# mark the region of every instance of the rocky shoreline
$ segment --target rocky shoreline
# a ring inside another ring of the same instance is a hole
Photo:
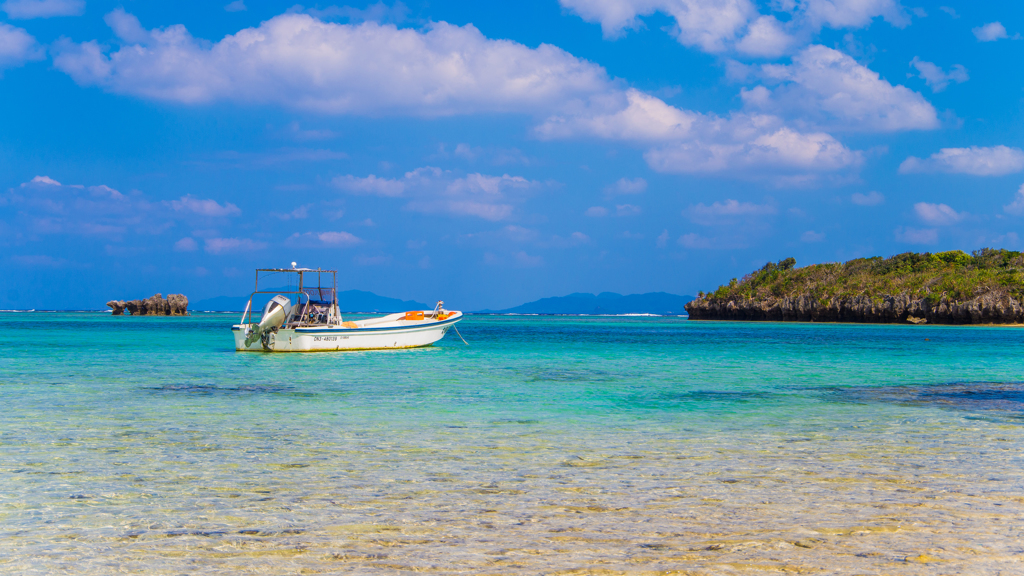
[[[181,294],[171,294],[165,299],[158,293],[148,299],[126,301],[120,300],[112,300],[105,304],[112,309],[112,316],[122,315],[126,312],[133,316],[188,316],[188,298]]]
[[[736,298],[726,299],[707,297],[699,298],[687,304],[686,309],[691,320],[789,321],[806,322],[910,323],[915,324],[1024,324],[1024,303],[1004,292],[990,292],[962,302],[952,301],[944,297],[936,301],[903,295],[888,295],[874,298],[865,296],[842,298],[816,298],[807,296],[755,299]]]

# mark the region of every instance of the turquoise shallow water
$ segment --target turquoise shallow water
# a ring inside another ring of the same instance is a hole
[[[579,574],[820,572],[862,574],[1019,573],[1024,567],[1024,331],[1014,328],[705,323],[669,318],[469,317],[459,325],[470,346],[451,335],[431,348],[401,351],[274,355],[234,352],[229,328],[236,315],[202,314],[186,318],[116,318],[103,314],[0,313],[0,523],[0,572],[14,574],[262,574],[367,573]]]

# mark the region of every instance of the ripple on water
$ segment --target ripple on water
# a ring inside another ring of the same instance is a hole
[[[462,327],[473,345],[444,341],[430,349],[387,354],[239,355],[231,350],[230,325],[236,317],[202,315],[171,321],[64,315],[0,316],[0,325],[19,332],[0,364],[0,574],[99,576],[114,571],[158,576],[186,574],[668,574],[852,574],[1013,573],[1020,564],[1020,518],[1024,517],[1024,427],[1006,421],[1023,413],[1024,345],[1019,332],[984,328],[695,323],[674,320],[468,317]],[[157,342],[136,337],[158,326]]]

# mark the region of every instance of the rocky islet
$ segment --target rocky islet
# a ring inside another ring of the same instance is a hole
[[[110,300],[105,304],[112,309],[112,316],[122,315],[126,312],[133,316],[188,316],[188,298],[182,294],[169,294],[166,299],[158,293],[148,298],[125,301],[121,300]]]

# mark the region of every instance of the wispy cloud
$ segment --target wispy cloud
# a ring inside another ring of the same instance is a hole
[[[237,206],[231,203],[224,203],[223,205],[212,199],[202,199],[196,198],[190,195],[186,195],[177,200],[171,201],[170,206],[176,211],[190,212],[201,216],[216,217],[222,217],[238,215],[242,212]]]
[[[217,237],[204,239],[204,249],[207,253],[216,255],[232,253],[258,251],[267,248],[267,243],[246,238],[222,238]]]
[[[699,219],[705,217],[740,216],[748,216],[771,215],[776,213],[777,209],[772,204],[757,204],[749,202],[740,202],[733,199],[729,199],[724,202],[717,201],[710,205],[700,203],[692,207],[688,212],[684,212],[684,215],[688,215],[692,218]]]
[[[1013,215],[1019,215],[1024,214],[1024,185],[1021,185],[1016,194],[1013,201],[1009,204],[1003,207],[1004,212]]]
[[[937,244],[938,240],[938,231],[935,229],[918,229],[907,227],[900,227],[895,230],[894,234],[897,241],[908,244],[925,245]]]
[[[925,159],[910,156],[899,166],[899,174],[917,173],[931,173],[935,172],[968,174],[978,176],[1000,176],[1024,171],[1024,150],[1000,145],[993,147],[945,148]]]
[[[862,206],[875,206],[884,203],[885,199],[884,195],[881,194],[876,191],[870,191],[868,194],[858,193],[851,194],[851,201],[855,204]]]
[[[23,19],[46,18],[65,16],[78,16],[84,13],[86,2],[82,0],[6,0],[0,7],[12,19]]]
[[[952,67],[949,72],[945,72],[942,68],[933,63],[922,60],[915,56],[909,65],[918,70],[919,75],[934,92],[940,92],[945,90],[951,82],[961,83],[966,82],[969,78],[968,72],[964,66],[957,64]]]
[[[374,176],[360,177],[349,175],[337,177],[331,182],[340,189],[355,194],[368,194],[394,198],[401,197],[407,199],[405,209],[423,213],[444,213],[461,216],[470,216],[492,221],[503,220],[511,216],[515,209],[514,204],[519,201],[524,193],[541,186],[540,182],[532,181],[520,176],[505,174],[499,176],[473,173],[458,177],[451,172],[428,166],[409,171],[401,178],[387,179]]]
[[[913,205],[914,209],[919,218],[927,224],[938,226],[950,225],[960,221],[967,215],[957,212],[947,204],[939,204],[920,202]]]

